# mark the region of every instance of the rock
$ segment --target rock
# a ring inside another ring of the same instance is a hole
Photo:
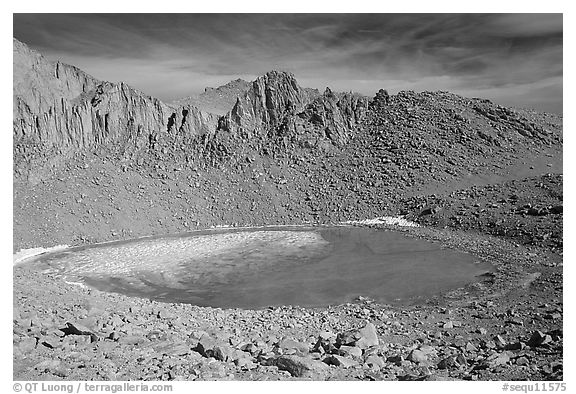
[[[506,346],[506,342],[503,338],[502,336],[498,335],[493,338],[494,342],[497,348],[503,348]]]
[[[196,346],[193,350],[199,353],[203,356],[208,358],[214,356],[214,350],[218,345],[215,339],[207,334],[205,334],[200,337]]]
[[[411,361],[415,363],[424,363],[428,361],[428,359],[425,353],[420,350],[416,349],[413,349],[409,354],[407,358],[408,361]]]
[[[557,341],[563,338],[563,330],[562,328],[557,328],[546,333],[551,336],[552,340],[553,341]]]
[[[248,358],[240,358],[235,360],[234,359],[234,364],[238,367],[244,370],[251,370],[257,367],[258,365]]]
[[[452,321],[448,321],[443,324],[443,328],[446,329],[450,329],[454,328],[454,325]]]
[[[550,335],[542,333],[541,331],[534,331],[532,335],[527,343],[528,346],[533,347],[538,347],[552,342],[552,338]]]
[[[274,366],[276,362],[277,356],[274,354],[266,353],[268,354],[260,353],[256,356],[256,360],[260,365],[265,366]]]
[[[486,329],[481,327],[482,328],[479,328],[476,330],[479,334],[484,335],[488,334],[487,333],[487,330]]]
[[[21,351],[25,353],[29,352],[35,348],[37,344],[37,339],[32,337],[25,337],[19,342],[18,346]]]
[[[33,323],[33,320],[30,318],[18,318],[14,320],[14,323],[18,326],[25,328],[29,328],[32,327]]]
[[[468,352],[476,352],[478,350],[476,346],[472,343],[471,342],[467,342],[465,345],[465,351]]]
[[[330,331],[324,331],[319,334],[319,339],[321,339],[323,341],[331,342],[335,341],[337,335]]]
[[[330,346],[334,347],[330,343],[319,338],[313,347],[311,351],[315,353],[319,353],[323,354],[327,352],[327,350]]]
[[[530,364],[528,359],[526,357],[522,356],[520,357],[519,357],[515,360],[515,364],[517,365],[524,366],[528,366]]]
[[[361,329],[353,330],[343,333],[338,334],[335,342],[339,345],[355,346],[361,349],[365,349],[379,344],[376,327],[371,323],[369,323]]]
[[[171,356],[184,356],[188,354],[192,351],[189,344],[182,342],[177,342],[165,341],[161,343],[154,346],[154,350],[159,354],[163,354]]]
[[[235,351],[231,346],[223,344],[222,344],[215,346],[212,352],[212,357],[213,357],[218,360],[226,362],[227,361],[232,361],[236,355]]]
[[[279,349],[288,350],[293,349],[301,353],[308,353],[309,349],[309,345],[299,342],[289,338],[283,338],[278,344]]]
[[[250,353],[253,356],[257,356],[261,351],[261,350],[256,344],[250,343],[245,343],[247,344],[240,345],[240,350],[244,352]]]
[[[141,335],[124,335],[126,336],[122,336],[118,339],[118,343],[128,345],[139,345],[150,341],[145,337]]]
[[[52,349],[57,348],[61,346],[61,341],[59,337],[54,335],[45,335],[47,336],[42,336],[38,339],[38,343],[48,348]]]
[[[514,318],[506,320],[506,324],[511,325],[524,326],[524,322],[522,319],[518,318]]]
[[[482,341],[481,344],[483,348],[488,349],[492,349],[496,348],[496,344],[492,340],[488,340],[486,341]]]
[[[199,353],[203,356],[207,358],[213,357],[217,360],[222,361],[233,361],[233,360],[241,357],[236,350],[231,346],[225,343],[221,343],[214,338],[208,334],[204,333],[200,338],[197,343],[193,350]]]
[[[538,208],[532,207],[527,210],[527,214],[533,216],[544,216],[548,214],[550,212],[546,209],[542,208]]]
[[[465,356],[463,354],[459,353],[456,357],[456,361],[459,366],[466,366],[467,364],[467,360]]]
[[[352,359],[345,357],[337,355],[331,355],[324,359],[325,363],[329,365],[333,365],[344,368],[349,368],[359,366],[358,362]]]
[[[324,363],[320,361],[314,360],[308,357],[303,357],[290,355],[284,356],[285,355],[275,358],[275,364],[279,370],[288,371],[293,377],[316,377],[316,375],[323,375],[328,371],[329,367]]]
[[[383,368],[386,364],[384,360],[380,357],[374,354],[373,354],[366,357],[365,362],[369,367],[379,369]]]
[[[56,370],[57,370],[61,363],[59,360],[45,360],[35,364],[33,368],[41,372],[52,372]]]
[[[120,334],[118,332],[114,331],[110,333],[108,337],[109,339],[114,341],[118,341],[120,337]]]
[[[378,346],[379,342],[376,327],[372,323],[368,323],[367,325],[358,331],[358,340],[355,342],[355,346],[364,349],[368,348],[372,346]]]
[[[521,350],[525,348],[526,346],[527,345],[523,342],[519,341],[518,342],[506,344],[507,345],[503,348],[506,350]]]
[[[403,356],[401,355],[396,355],[392,356],[387,357],[387,361],[393,363],[398,366],[401,366],[404,360]]]
[[[428,345],[422,345],[417,349],[425,355],[427,356],[434,355],[438,352],[437,351],[435,347]]]
[[[557,320],[562,318],[562,314],[558,313],[549,313],[545,315],[544,314],[544,318],[550,320]]]
[[[357,358],[358,359],[362,357],[362,349],[361,349],[357,347],[342,345],[338,350],[338,354],[345,357]]]
[[[88,328],[78,323],[74,323],[67,322],[65,328],[59,329],[66,335],[86,335],[90,337],[91,342],[96,342],[100,338],[93,332]]]
[[[501,353],[496,353],[490,356],[486,359],[485,364],[490,368],[494,368],[499,366],[504,365],[510,362],[510,354],[506,351],[505,351]]]
[[[207,365],[210,372],[211,377],[218,378],[222,378],[226,377],[226,373],[227,374],[225,365],[219,362],[213,362]]]
[[[233,349],[234,351],[229,359],[230,360],[235,361],[240,359],[244,359],[253,360],[253,357],[248,353],[237,349]]]
[[[448,356],[440,361],[437,365],[438,369],[450,369],[456,366],[456,357],[454,356]]]

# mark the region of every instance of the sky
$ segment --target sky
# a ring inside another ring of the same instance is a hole
[[[356,91],[370,96],[383,87],[393,94],[401,90],[444,90],[470,97],[488,98],[501,105],[531,108],[543,111],[562,113],[563,57],[563,14],[13,14],[13,36],[51,59],[73,64],[99,79],[115,82],[123,81],[148,94],[167,101],[200,93],[208,86],[215,87],[237,78],[252,80],[270,70],[283,70],[293,72],[301,86],[323,89],[328,86],[337,91]]]

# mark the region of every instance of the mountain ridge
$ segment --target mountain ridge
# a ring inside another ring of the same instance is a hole
[[[328,88],[321,94],[316,90],[300,87],[294,75],[283,71],[271,71],[248,83],[239,79],[228,84],[244,86],[228,113],[221,116],[202,111],[189,103],[166,104],[125,84],[100,81],[74,67],[58,62],[49,62],[40,54],[14,39],[14,169],[15,180],[38,182],[75,155],[105,151],[108,156],[145,166],[233,166],[252,156],[289,157],[313,152],[321,154],[343,154],[351,145],[360,150],[382,145],[380,153],[390,158],[400,152],[418,162],[429,156],[429,164],[448,157],[455,163],[467,155],[485,155],[497,148],[514,152],[515,146],[538,143],[561,143],[561,117],[529,111],[514,110],[494,104],[488,100],[462,97],[448,92],[420,92],[403,91],[391,96],[382,88],[372,99],[357,93],[336,93]],[[448,143],[452,152],[446,150]]]
[[[42,177],[43,167],[51,168],[71,155],[95,150],[103,146],[121,147],[123,152],[142,156],[142,150],[153,151],[160,139],[186,145],[184,150],[201,155],[209,148],[204,158],[211,163],[216,163],[213,158],[229,151],[231,147],[226,145],[230,133],[235,134],[233,140],[244,139],[246,131],[259,131],[260,136],[284,123],[290,123],[294,129],[297,120],[301,128],[307,128],[306,120],[296,119],[297,112],[302,111],[306,105],[322,96],[314,89],[301,88],[292,73],[272,71],[246,84],[237,79],[236,84],[247,88],[236,98],[235,105],[223,116],[205,112],[185,101],[173,104],[167,104],[158,99],[140,92],[123,82],[117,83],[97,80],[75,67],[59,62],[51,62],[14,38],[14,151],[16,158],[18,175],[31,174],[35,181]],[[335,116],[339,119],[331,123],[336,127],[350,128],[351,124],[341,118],[347,116],[341,111],[337,110],[327,116]],[[189,161],[195,159],[189,155],[179,154],[177,158]]]

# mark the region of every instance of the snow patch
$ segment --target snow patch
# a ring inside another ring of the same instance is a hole
[[[384,217],[378,217],[378,218],[359,220],[342,222],[348,224],[373,225],[390,225],[404,227],[420,227],[417,223],[407,220],[400,216],[398,217]]]
[[[78,286],[82,288],[89,288],[86,285],[80,282],[76,282],[68,281],[65,280],[64,282],[71,285],[76,286]]]
[[[45,253],[63,250],[68,248],[70,245],[57,245],[52,247],[46,248],[41,247],[37,248],[23,249],[13,255],[13,265],[21,264],[28,259]]]

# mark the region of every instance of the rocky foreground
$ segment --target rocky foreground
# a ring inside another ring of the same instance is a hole
[[[14,267],[14,380],[307,379],[425,380],[444,379],[487,380],[561,380],[563,376],[563,281],[562,270],[563,238],[562,116],[502,107],[487,100],[461,97],[447,92],[401,92],[392,96],[382,89],[375,97],[302,88],[290,73],[270,72],[247,84],[240,80],[196,97],[165,104],[122,83],[100,81],[71,66],[48,60],[15,39],[14,44],[14,250],[60,244],[79,245],[151,235],[170,234],[223,225],[322,224],[386,216],[402,216],[423,226],[398,230],[471,253],[496,267],[496,271],[461,289],[410,305],[383,305],[364,298],[350,304],[321,308],[277,307],[260,310],[227,310],[157,302],[105,293],[67,283],[50,274],[31,271],[25,264]]]

